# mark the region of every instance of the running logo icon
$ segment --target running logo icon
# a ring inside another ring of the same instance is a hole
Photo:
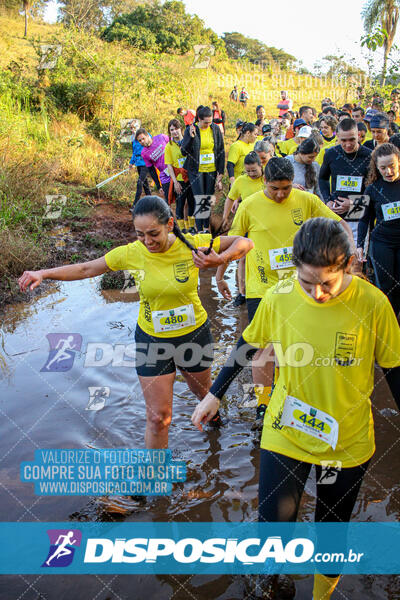
[[[82,538],[81,530],[55,529],[53,530],[47,530],[50,542],[50,546],[48,554],[44,562],[41,566],[44,567],[67,567],[72,563],[76,547],[80,546]]]
[[[72,368],[74,361],[76,352],[80,351],[82,344],[82,336],[77,333],[53,333],[46,336],[49,342],[50,347],[48,359],[43,367],[42,366],[41,372],[64,372],[68,371]]]
[[[338,475],[342,468],[342,461],[325,461],[321,460],[321,473],[319,478],[317,481],[317,485],[326,484],[332,484],[336,482]]]
[[[215,55],[215,46],[208,44],[197,44],[192,46],[195,54],[193,63],[191,68],[202,69],[207,69],[211,61],[211,57]]]
[[[211,207],[214,206],[216,200],[214,195],[195,195],[195,208],[193,216],[198,219],[206,219],[210,217]]]
[[[96,411],[103,409],[105,405],[107,399],[110,395],[110,387],[96,386],[88,386],[89,396],[89,400],[85,410],[89,410]]]
[[[145,271],[141,269],[135,269],[131,270],[124,270],[124,277],[125,279],[123,287],[121,290],[121,293],[140,293],[140,283],[144,280],[145,276]]]

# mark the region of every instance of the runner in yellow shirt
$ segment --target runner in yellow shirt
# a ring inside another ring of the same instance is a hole
[[[165,147],[164,161],[169,173],[176,196],[176,217],[179,228],[185,233],[195,233],[194,203],[194,199],[190,184],[188,180],[185,182],[181,173],[175,174],[177,169],[182,169],[184,165],[186,158],[182,155],[180,147],[183,137],[181,121],[172,118],[168,125],[168,135],[170,140]],[[187,220],[184,219],[186,201],[187,203]]]
[[[271,141],[264,138],[264,139],[260,141],[256,141],[254,148],[254,150],[258,155],[260,159],[262,168],[264,169],[268,162],[275,154],[275,146]]]
[[[256,192],[262,190],[264,186],[263,171],[260,158],[255,151],[251,151],[244,159],[244,174],[238,177],[233,184],[225,201],[223,216],[223,225],[227,225],[228,218],[231,212],[235,213],[240,202]]]
[[[277,154],[284,157],[294,152],[302,140],[298,139],[298,133],[302,127],[307,126],[307,122],[303,119],[298,118],[294,120],[293,127],[294,137],[283,141],[278,141],[275,149]]]
[[[373,420],[370,397],[373,390],[375,361],[382,367],[398,407],[400,408],[400,330],[394,313],[386,296],[369,282],[352,275],[353,250],[344,231],[333,219],[314,218],[305,222],[294,238],[292,259],[297,269],[297,277],[281,281],[266,293],[256,313],[207,395],[193,412],[192,422],[200,429],[218,410],[220,400],[235,377],[259,347],[265,348],[272,344],[279,361],[279,376],[265,415],[261,445],[259,495],[259,521],[296,521],[303,490],[312,466],[316,464],[317,488],[315,522],[346,522],[350,520],[362,480],[375,449]],[[314,578],[313,600],[329,600],[340,577],[316,574]],[[327,477],[332,477],[329,485],[324,485]]]
[[[272,157],[264,170],[265,189],[248,197],[239,205],[229,235],[247,235],[254,243],[254,248],[246,257],[246,300],[249,322],[253,319],[257,308],[267,290],[279,281],[293,274],[292,247],[294,237],[303,222],[313,217],[320,216],[339,221],[346,230],[351,240],[353,239],[350,226],[334,213],[315,195],[293,188],[294,168],[289,160],[281,157]],[[260,367],[253,365],[253,380],[258,402],[257,419],[261,418],[270,395],[273,375],[273,365],[270,361],[265,365]],[[231,300],[231,294],[227,282],[223,279],[226,267],[222,265],[218,268],[216,277],[219,291],[226,299]],[[258,363],[263,362],[260,354],[257,358]],[[259,388],[264,388],[261,394]]]
[[[227,171],[232,185],[236,178],[243,174],[244,168],[244,159],[247,154],[254,149],[254,145],[257,137],[257,127],[252,123],[245,123],[242,128],[238,138],[231,146],[229,150],[227,162]]]
[[[240,202],[250,195],[258,191],[263,189],[264,182],[263,177],[263,170],[259,156],[255,151],[251,151],[244,159],[244,166],[245,174],[238,177],[231,188],[225,202],[223,216],[222,231],[228,230],[228,219],[231,212],[235,213]],[[237,272],[237,279],[239,292],[233,302],[234,306],[239,306],[245,303],[245,260],[243,257],[239,262]]]
[[[180,369],[191,391],[201,400],[211,384],[210,371],[213,353],[213,341],[206,313],[198,296],[198,268],[207,268],[238,259],[251,249],[253,243],[245,238],[224,236],[214,239],[212,247],[210,235],[183,235],[173,218],[170,208],[163,200],[156,196],[145,196],[136,203],[133,214],[133,221],[138,240],[132,243],[115,248],[102,257],[86,263],[64,266],[58,268],[24,272],[19,281],[21,290],[34,289],[45,279],[69,281],[93,277],[115,270],[129,270],[133,276],[140,295],[139,316],[135,334],[136,347],[136,368],[145,401],[147,414],[145,440],[146,448],[166,448],[168,444],[168,431],[172,416],[173,385],[176,373],[176,366]]]
[[[324,156],[326,149],[332,147],[338,143],[336,135],[336,130],[338,122],[334,117],[330,116],[323,116],[320,120],[320,129],[321,135],[323,139],[323,146],[320,151],[315,161],[321,166],[322,165]]]

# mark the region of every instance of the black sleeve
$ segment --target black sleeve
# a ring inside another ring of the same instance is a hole
[[[319,187],[325,203],[329,201],[330,197],[330,179],[331,173],[330,164],[325,152],[324,159],[320,169],[319,178]]]
[[[367,192],[368,187],[365,194],[370,196],[369,205],[365,208],[365,212],[363,216],[360,220],[358,224],[357,241],[357,246],[363,248],[364,246],[366,236],[368,231],[369,226],[372,231],[374,225],[375,219],[375,210],[373,201],[371,195]]]
[[[221,399],[228,389],[230,384],[257,351],[257,349],[246,342],[241,336],[231,354],[212,385],[210,391],[213,395],[220,399]]]
[[[182,142],[180,148],[183,156],[187,156],[191,149],[193,142],[194,138],[191,137],[190,132],[190,126],[187,126],[185,130]]]
[[[156,186],[157,190],[159,190],[161,186],[160,183],[156,169],[154,166],[150,166],[152,167],[148,167],[148,171]]]
[[[228,176],[230,177],[234,177],[234,163],[230,161],[228,161],[227,164],[227,168]]]
[[[383,368],[383,372],[392,394],[398,408],[400,411],[400,366],[390,369]]]
[[[214,143],[217,144],[214,150],[216,152],[215,161],[217,173],[223,175],[225,168],[225,155],[224,138],[222,133],[220,129],[217,125],[213,125],[216,131],[216,138],[214,135]]]

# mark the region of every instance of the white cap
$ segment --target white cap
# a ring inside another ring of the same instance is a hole
[[[302,127],[301,127],[297,135],[299,137],[307,138],[311,135],[312,131],[312,128],[309,126],[304,126]]]

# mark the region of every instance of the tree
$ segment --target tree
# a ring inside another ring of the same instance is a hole
[[[381,79],[381,85],[385,84],[388,56],[392,48],[399,18],[400,0],[368,0],[363,9],[362,14],[364,21],[364,28],[368,34],[376,27],[380,26],[385,33],[385,38],[383,42],[384,54],[384,58]]]
[[[152,4],[154,0],[108,0],[106,4],[107,4],[105,11],[107,15],[107,20],[108,24],[121,15],[130,13],[135,10],[138,5],[145,4]]]
[[[106,19],[103,8],[102,3],[95,0],[64,0],[59,3],[59,13],[58,20],[68,26],[72,25],[79,28],[90,29],[98,29],[106,24]]]
[[[194,44],[208,43],[217,46],[222,44],[217,35],[210,28],[205,28],[204,23],[197,15],[192,16],[186,13],[184,4],[179,0],[170,0],[161,5],[158,1],[151,4],[142,4],[138,6],[129,14],[123,14],[116,18],[102,33],[102,38],[110,42],[117,40],[125,40],[133,46],[156,53],[163,52],[174,54],[183,54],[190,51]]]
[[[235,59],[246,59],[252,63],[264,63],[269,64],[272,62],[279,64],[282,69],[285,70],[293,67],[296,61],[295,57],[287,53],[280,49],[269,47],[264,43],[256,39],[247,37],[240,33],[235,32],[224,33],[222,38],[226,47],[228,57]]]
[[[20,14],[21,9],[23,10],[25,23],[24,36],[26,39],[28,31],[28,20],[29,14],[33,14],[34,10],[36,15],[40,10],[42,10],[45,4],[49,0],[0,0],[0,10],[13,14]]]
[[[24,35],[25,39],[27,37],[28,23],[28,12],[30,9],[32,4],[32,0],[23,0],[22,4],[23,4],[24,15],[25,19],[25,24]]]
[[[92,0],[61,0],[59,3],[59,15],[58,20],[68,26],[73,25],[82,29],[100,29],[110,24],[114,19],[123,14],[132,12],[138,5],[153,3],[153,0],[102,0],[98,1]],[[5,1],[13,1],[11,0],[2,0]]]

